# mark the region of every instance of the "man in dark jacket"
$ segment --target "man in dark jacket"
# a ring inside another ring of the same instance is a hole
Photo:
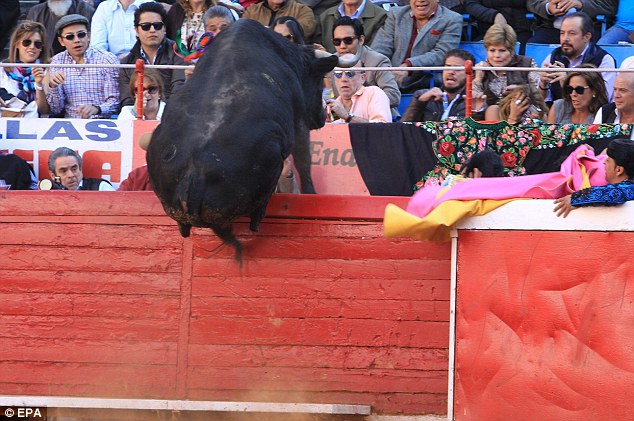
[[[465,117],[465,95],[466,73],[462,70],[451,70],[443,70],[443,84],[442,89],[437,87],[416,91],[401,120],[403,122],[436,121],[444,120],[450,117]],[[459,49],[453,49],[446,53],[443,66],[464,66],[465,60],[471,60],[473,64],[475,60],[472,54],[467,51]],[[484,95],[479,96],[474,93],[472,107],[474,118],[481,118],[486,107],[486,99]]]
[[[476,20],[479,35],[476,39],[481,39],[491,25],[495,23],[511,25],[516,33],[517,39],[521,44],[520,54],[523,54],[524,45],[532,35],[531,25],[526,18],[527,11],[526,4],[526,0],[465,0],[464,3],[465,12]]]
[[[134,23],[137,36],[137,41],[129,53],[121,62],[125,64],[134,64],[139,58],[144,60],[146,64],[155,64],[184,65],[185,63],[182,58],[175,54],[174,42],[166,37],[165,23],[167,15],[162,5],[156,2],[142,3],[135,12]],[[166,100],[185,83],[185,77],[184,70],[166,69],[160,69],[165,89],[164,94]],[[130,94],[129,85],[131,76],[135,69],[121,69],[119,80],[119,88],[121,101],[119,106],[134,105],[134,100]]]
[[[0,0],[0,49],[3,49],[11,33],[12,29],[17,22],[20,14],[20,6],[18,0]]]

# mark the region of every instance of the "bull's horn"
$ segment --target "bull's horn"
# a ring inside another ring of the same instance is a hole
[[[362,52],[361,45],[357,51],[356,55],[350,58],[338,57],[338,67],[349,68],[355,65],[360,59]],[[324,58],[329,57],[335,55],[322,50],[315,50],[315,54],[316,58]]]

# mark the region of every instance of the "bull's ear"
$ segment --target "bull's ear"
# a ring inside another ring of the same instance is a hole
[[[323,57],[317,58],[312,62],[311,66],[311,70],[317,73],[324,74],[328,73],[337,66],[338,62],[338,56],[332,55],[328,57]]]

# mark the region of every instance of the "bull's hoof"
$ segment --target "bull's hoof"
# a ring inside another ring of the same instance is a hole
[[[190,236],[192,226],[188,224],[184,224],[179,222],[178,225],[180,233],[182,237],[186,238]]]

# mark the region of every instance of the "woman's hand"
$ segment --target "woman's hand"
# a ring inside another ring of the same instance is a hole
[[[515,98],[511,98],[509,114],[507,120],[510,124],[515,124],[522,120],[522,118],[527,109],[530,107],[531,103],[530,99],[522,92],[519,92]]]
[[[42,83],[44,79],[46,73],[44,69],[40,67],[33,67],[32,70],[32,75],[35,83],[36,83],[40,86],[42,86]]]
[[[476,70],[475,72],[475,76],[473,82],[478,85],[481,85],[483,81],[484,75],[484,71],[482,70]],[[477,64],[478,67],[492,67],[491,64],[486,61],[482,61]]]

